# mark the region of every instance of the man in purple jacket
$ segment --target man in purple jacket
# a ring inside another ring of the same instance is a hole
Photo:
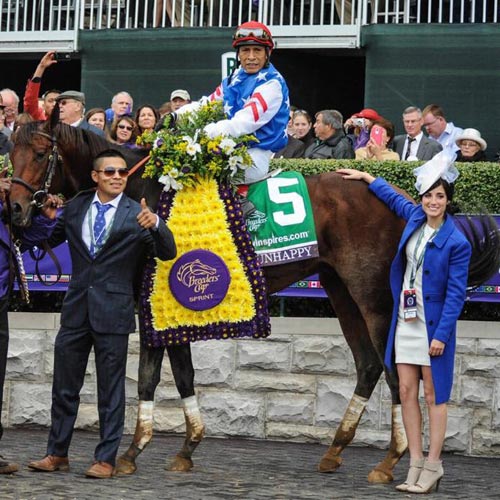
[[[2,411],[2,400],[6,369],[9,337],[8,316],[9,295],[13,277],[13,268],[16,264],[16,258],[14,252],[14,245],[7,225],[0,219],[0,418]],[[21,233],[22,244],[27,247],[35,245],[49,236],[55,224],[55,219],[57,208],[61,203],[60,199],[50,195],[41,214],[34,217],[31,227]],[[6,169],[0,173],[0,212],[4,209],[5,195],[10,191],[11,179],[5,178]],[[0,455],[0,474],[9,474],[18,471],[18,465],[7,461]],[[3,433],[3,428],[0,419],[0,440]]]

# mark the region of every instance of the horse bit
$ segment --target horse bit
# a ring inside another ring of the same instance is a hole
[[[39,189],[36,189],[19,177],[12,177],[11,182],[22,186],[28,190],[32,195],[32,200],[30,204],[38,209],[41,209],[47,199],[48,194],[59,158],[56,139],[45,132],[39,131],[34,131],[33,133],[44,137],[51,141],[52,147],[46,172],[43,180]]]

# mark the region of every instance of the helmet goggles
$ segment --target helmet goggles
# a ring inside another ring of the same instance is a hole
[[[236,31],[233,36],[233,47],[237,47],[241,45],[252,45],[252,44],[265,46],[271,49],[275,46],[271,35],[269,31],[263,28],[255,26],[257,27],[239,27]]]

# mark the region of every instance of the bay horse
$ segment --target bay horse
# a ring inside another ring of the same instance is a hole
[[[384,369],[383,359],[392,308],[392,300],[389,288],[389,271],[404,224],[360,182],[344,182],[340,175],[330,172],[305,178],[314,214],[320,257],[300,262],[264,267],[269,293],[274,293],[295,282],[317,273],[335,311],[354,359],[357,378],[355,389],[332,443],[320,461],[319,472],[333,472],[342,463],[341,452],[353,439],[360,419]],[[110,143],[90,132],[62,124],[34,122],[24,125],[16,131],[11,159],[14,167],[10,197],[12,222],[20,227],[29,224],[38,193],[46,189],[70,198],[80,191],[93,186],[90,175],[92,160],[100,151],[112,147],[119,147],[131,166],[147,151],[129,151]],[[160,380],[160,371],[165,348],[149,348],[141,341],[138,390],[140,400],[136,429],[131,446],[118,460],[117,471],[126,474],[136,471],[136,458],[151,440],[153,431],[152,408],[155,390]],[[378,483],[387,483],[393,480],[393,469],[408,448],[402,423],[397,374],[385,370],[385,376],[392,398],[391,440],[385,458],[369,473],[368,481]],[[166,347],[177,389],[182,399],[194,396],[194,371],[189,344]],[[203,422],[184,408],[186,424],[186,437],[182,448],[172,461],[169,470],[186,471],[193,467],[192,454],[204,435]],[[139,170],[129,176],[126,193],[137,201],[144,196],[150,206],[156,207],[163,186],[154,180],[142,178]],[[51,162],[58,155],[62,161]],[[47,185],[47,171],[51,177]]]

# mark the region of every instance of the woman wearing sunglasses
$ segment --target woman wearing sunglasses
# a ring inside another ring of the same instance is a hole
[[[138,128],[134,120],[127,116],[123,116],[117,120],[113,123],[110,136],[112,141],[118,144],[126,147],[132,149],[137,148],[136,142],[136,138],[138,134]]]

